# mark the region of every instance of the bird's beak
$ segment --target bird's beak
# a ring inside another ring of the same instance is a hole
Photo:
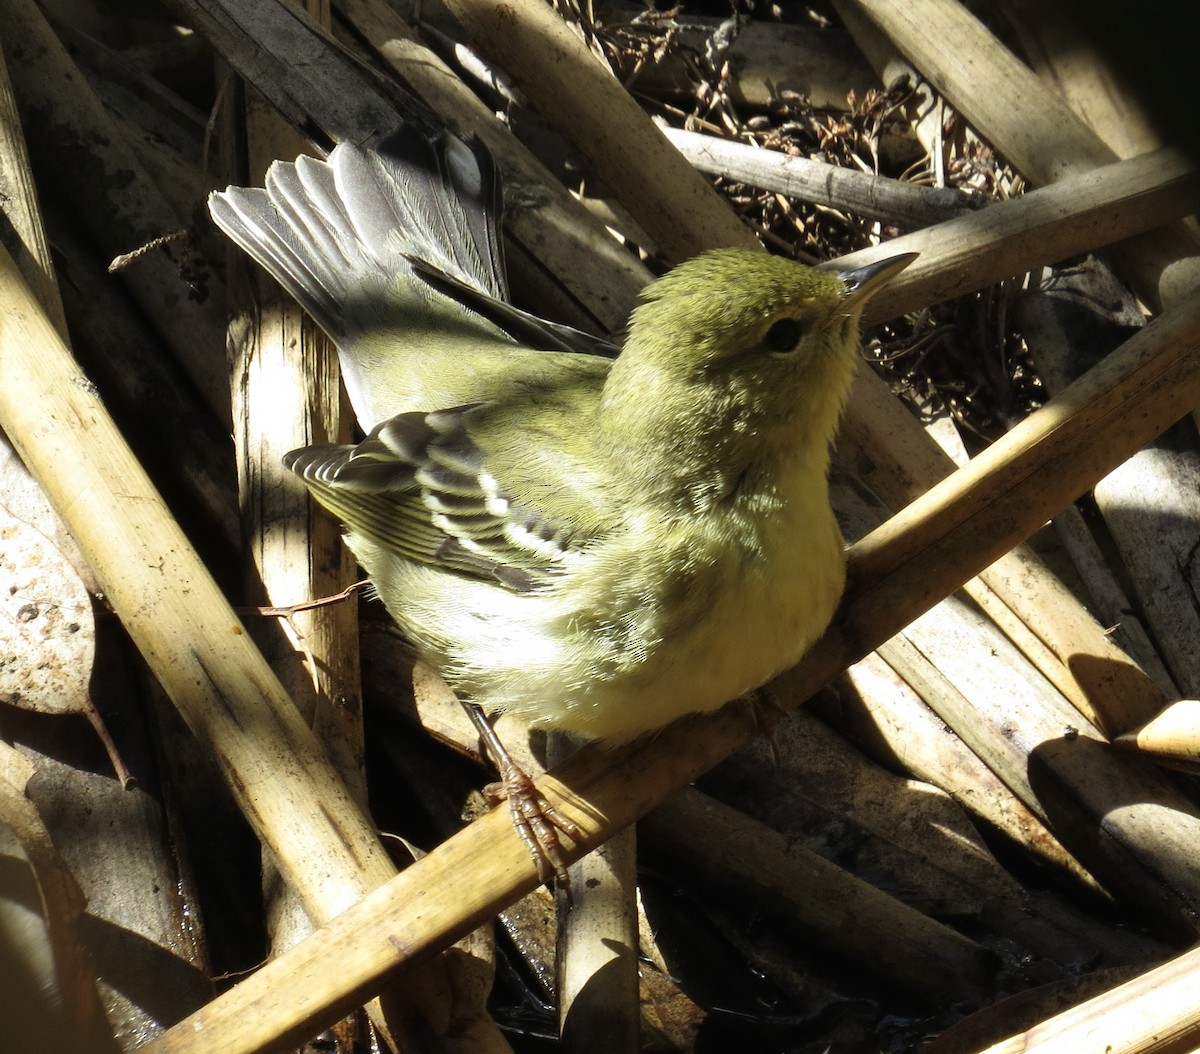
[[[905,253],[889,257],[840,274],[840,278],[847,288],[847,293],[842,306],[847,307],[852,305],[855,310],[860,310],[869,298],[917,258],[918,253]]]

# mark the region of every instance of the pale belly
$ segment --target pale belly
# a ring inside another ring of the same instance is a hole
[[[844,582],[843,543],[829,507],[822,499],[805,508],[794,507],[756,535],[754,551],[727,541],[689,538],[664,551],[627,553],[582,569],[577,584],[559,596],[513,594],[494,585],[457,578],[450,595],[440,571],[386,559],[369,541],[349,539],[390,611],[429,661],[440,667],[452,686],[489,709],[510,711],[531,724],[614,742],[627,740],[689,713],[710,711],[760,685],[798,661],[824,631],[838,603]],[[645,579],[664,578],[673,588],[643,589]]]
[[[529,713],[533,723],[553,725],[596,738],[621,742],[689,713],[710,711],[750,691],[796,663],[824,632],[838,604],[844,584],[844,544],[831,519],[827,527],[794,536],[755,566],[734,567],[714,573],[722,585],[687,609],[642,666],[608,682],[595,683],[583,697],[547,714]]]

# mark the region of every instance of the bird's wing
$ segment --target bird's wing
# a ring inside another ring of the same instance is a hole
[[[524,347],[537,350],[593,355],[609,359],[615,358],[620,348],[612,339],[595,335],[564,324],[544,319],[504,301],[488,296],[466,283],[424,262],[413,260],[413,271],[436,289],[493,323]]]
[[[486,456],[467,431],[467,420],[480,403],[438,411],[402,413],[382,423],[358,446],[313,446],[290,452],[284,463],[301,477],[317,499],[354,531],[406,559],[497,583],[516,592],[527,592],[548,584],[575,561],[592,535],[569,522],[555,522],[506,494],[488,469]]]

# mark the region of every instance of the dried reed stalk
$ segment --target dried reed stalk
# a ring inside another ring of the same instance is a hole
[[[116,763],[139,769],[140,793],[129,793],[125,784],[76,763],[88,753],[23,745],[36,759],[36,766],[0,743],[0,759],[17,794],[2,810],[24,841],[38,880],[63,1009],[57,1020],[41,1022],[43,1044],[100,1051],[113,1045],[113,1028],[120,1046],[213,993],[196,966],[203,961],[203,927],[199,920],[183,918],[194,893],[176,858],[164,850],[170,837],[160,805],[144,738],[125,736]],[[15,104],[6,74],[0,61],[0,184],[6,229],[20,240],[10,250],[58,333],[66,337],[64,314]],[[51,524],[28,518],[30,509],[12,505],[18,495],[9,490],[4,495],[6,506],[49,536],[63,529],[40,488],[37,493]],[[78,299],[94,277],[86,265],[71,268],[70,292]],[[36,815],[53,816],[53,846]],[[176,889],[176,898],[146,897],[146,889]],[[72,543],[69,557],[80,574],[89,574]],[[94,1033],[91,1042],[73,1025],[86,1020]],[[56,233],[55,248],[69,261],[71,252]],[[146,983],[118,984],[116,977],[139,976]],[[119,694],[128,690],[128,682],[99,689]],[[71,1039],[53,1040],[60,1030],[75,1032]],[[89,668],[74,672],[86,682]],[[39,1003],[33,999],[26,1009],[31,1015]],[[73,957],[65,953],[72,944],[78,945]],[[159,969],[164,961],[178,969]],[[94,626],[80,631],[90,637]],[[25,785],[34,768],[37,777]]]
[[[890,990],[902,990],[932,1003],[976,996],[985,989],[991,970],[991,955],[972,940],[845,871],[816,852],[804,848],[785,835],[690,787],[673,795],[641,821],[640,826],[655,843],[656,851],[669,852],[681,866],[726,889],[736,887],[769,918],[776,914],[801,930],[807,943],[884,981]]]
[[[681,129],[665,128],[663,133],[688,161],[701,171],[798,199],[912,228],[929,226],[969,211],[981,202],[956,189],[930,187],[874,175],[845,167]]]
[[[185,224],[149,179],[122,134],[32,0],[4,0],[0,5],[6,55],[30,140],[37,143],[48,170],[67,185],[66,198],[74,204],[100,250],[110,258],[139,249],[153,239],[175,232]],[[212,281],[214,296],[208,307],[188,300],[175,263],[162,251],[150,253],[123,273],[124,282],[218,420],[227,424],[230,418],[229,393],[224,378],[222,323],[212,305],[221,301],[218,282]]]
[[[758,248],[757,238],[736,217],[706,179],[686,162],[613,76],[588,49],[580,37],[548,6],[527,0],[510,3],[491,0],[450,0],[449,7],[475,40],[502,67],[551,124],[575,146],[595,171],[600,171],[621,202],[668,260],[680,262],[715,244]]]
[[[396,872],[380,843],[308,729],[108,417],[6,252],[0,255],[0,346],[0,422],[31,472],[38,478],[80,545],[105,594],[151,668],[197,736],[208,742],[223,766],[241,808],[317,921],[329,919]]]
[[[836,0],[834,5],[856,37],[865,15],[967,120],[971,127],[992,144],[1032,183],[1043,185],[1111,163],[1117,157],[1028,66],[1022,63],[956,0],[929,0],[917,6],[900,0]],[[1151,232],[1122,247],[1119,256],[1128,279],[1151,306],[1169,306],[1200,283],[1199,244],[1191,232],[1177,226]]]
[[[1181,1054],[1198,1049],[1200,1042],[1200,951],[1193,950],[1128,982],[1053,1017],[1020,1034],[986,1048],[980,1054],[1166,1054]]]
[[[50,250],[38,208],[36,192],[24,136],[22,132],[6,64],[0,54],[0,198],[3,202],[6,221],[4,244],[19,266],[34,294],[58,332],[67,339],[66,321],[51,259]]]

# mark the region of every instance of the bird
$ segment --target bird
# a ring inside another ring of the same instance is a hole
[[[523,311],[509,302],[500,234],[502,189],[495,162],[480,140],[405,128],[367,148],[342,142],[326,157],[273,162],[262,189],[233,187],[211,194],[208,208],[216,225],[290,293],[332,339],[363,438],[358,444],[310,446],[288,454],[284,462],[346,527],[346,540],[382,601],[421,657],[438,669],[461,698],[490,712],[507,711],[528,724],[614,745],[744,695],[796,663],[823,633],[834,613],[845,581],[844,542],[828,496],[831,445],[856,370],[861,312],[870,296],[916,258],[910,252],[841,273],[746,249],[711,249],[647,285],[620,340],[596,337]]]

